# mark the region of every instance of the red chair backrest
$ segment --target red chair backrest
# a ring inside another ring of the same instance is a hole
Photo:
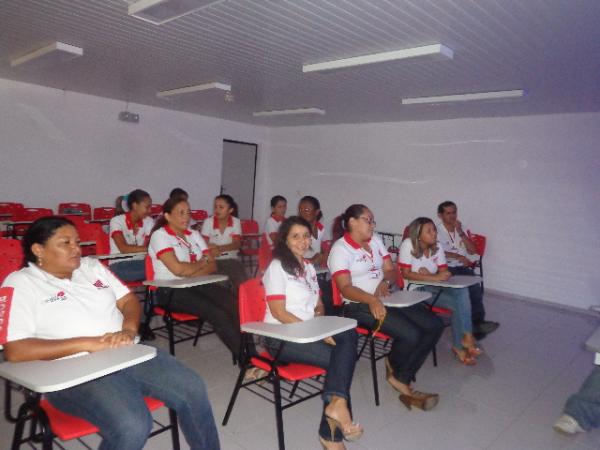
[[[272,251],[270,246],[266,239],[266,236],[263,234],[261,238],[258,255],[258,267],[260,272],[262,273],[266,270],[272,259]]]
[[[0,240],[0,285],[8,275],[21,267],[23,262],[23,251],[21,241],[16,239],[1,239]]]
[[[402,238],[402,240],[404,240],[409,237],[409,226],[406,226],[403,231]]]
[[[76,214],[80,214],[87,220],[91,220],[91,207],[88,203],[70,202],[66,202],[58,204],[58,214],[61,215]]]
[[[155,276],[154,268],[152,262],[150,255],[146,255],[144,260],[145,272],[145,276],[148,281],[154,280]],[[148,288],[150,291],[154,291],[158,289],[157,288],[153,286],[149,286]]]
[[[102,219],[110,219],[114,217],[115,213],[115,208],[113,207],[96,207],[93,211],[93,217],[95,220]]]
[[[11,299],[12,301],[13,287],[2,287],[0,290],[0,345],[5,345],[7,338],[7,332],[9,320],[10,309]]]
[[[334,306],[341,306],[342,304],[342,296],[336,283],[334,278],[332,277],[331,281],[332,287],[332,302]]]
[[[203,221],[208,218],[208,212],[204,210],[199,209],[197,210],[191,210],[191,218],[196,221]]]
[[[332,248],[333,242],[332,240],[323,240],[325,241],[321,241],[321,252],[325,254],[328,254]]]
[[[74,224],[78,231],[79,233],[81,229],[87,222],[85,216],[68,214],[59,214],[59,216],[69,220]],[[86,239],[81,239],[84,240]]]
[[[79,224],[76,223],[76,227],[78,231],[80,240],[83,241],[96,241],[96,246],[90,246],[82,247],[83,255],[86,256],[90,254],[107,254],[105,253],[101,253],[98,248],[99,248],[98,242],[105,240],[106,233],[104,232],[101,224],[95,223],[91,223],[83,222]],[[105,247],[102,245],[104,242],[100,246],[105,251]]]
[[[160,215],[162,212],[162,205],[158,204],[152,204],[150,208],[150,216],[152,216],[152,217]]]
[[[266,309],[265,291],[262,282],[259,278],[254,278],[241,283],[239,287],[239,309],[240,325],[249,322],[263,321]]]
[[[469,238],[474,242],[476,249],[477,254],[481,256],[483,256],[485,252],[486,246],[486,236],[478,234],[472,234],[468,231]]]
[[[39,218],[53,215],[52,209],[46,208],[23,208],[23,209],[16,211],[14,215],[14,221],[33,221]]]
[[[400,289],[404,289],[405,285],[405,282],[403,277],[400,263],[398,262],[396,266],[396,275],[397,273],[396,283]]]
[[[0,214],[9,214],[13,215],[20,210],[24,208],[23,204],[19,203],[7,202],[0,202]]]
[[[242,219],[241,222],[242,234],[258,233],[259,231],[259,227],[258,223],[254,220],[250,219]]]

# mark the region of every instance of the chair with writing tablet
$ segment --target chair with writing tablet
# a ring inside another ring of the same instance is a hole
[[[320,377],[326,373],[324,369],[307,364],[278,362],[278,354],[271,355],[265,351],[255,355],[253,336],[270,336],[281,340],[283,346],[286,342],[314,342],[330,335],[353,328],[357,321],[338,317],[319,317],[309,321],[291,324],[268,324],[263,322],[266,309],[265,291],[260,279],[255,278],[243,282],[239,288],[239,312],[242,335],[243,355],[240,364],[240,372],[223,420],[222,425],[227,425],[241,387],[274,404],[275,408],[279,450],[285,450],[283,422],[283,410],[322,394],[323,382]],[[334,331],[323,336],[316,336],[314,331],[306,329],[317,324]],[[246,371],[263,369],[265,375],[245,380]]]
[[[479,255],[479,260],[474,263],[474,268],[477,268],[479,271],[479,276],[483,277],[483,263],[482,265],[483,258],[486,248],[486,244],[487,240],[486,236],[479,234],[472,234],[468,229],[467,231],[468,235],[475,245],[477,255]],[[482,279],[481,284],[482,296],[484,292],[484,283]]]
[[[95,207],[93,210],[93,220],[100,221],[110,221],[115,215],[116,208],[114,207]]]
[[[18,409],[18,414],[11,420],[15,425],[11,450],[17,450],[26,444],[32,449],[34,443],[41,443],[43,450],[52,450],[54,442],[62,449],[62,444],[54,441],[56,437],[62,441],[78,440],[86,448],[91,448],[82,438],[98,432],[98,428],[81,418],[67,414],[54,407],[43,397],[44,393],[57,391],[77,385],[153,358],[157,351],[153,348],[141,345],[133,345],[90,354],[79,357],[51,361],[5,362],[0,365],[0,376],[11,383],[23,386],[25,394],[25,399]],[[0,344],[5,344],[9,310],[12,293],[12,287],[2,287],[0,291]],[[162,424],[154,420],[158,428],[151,432],[151,436],[170,430],[173,450],[180,450],[176,413],[169,409],[169,424]],[[164,406],[164,402],[145,396],[146,405],[151,412]],[[11,390],[7,389],[8,401],[10,405]]]

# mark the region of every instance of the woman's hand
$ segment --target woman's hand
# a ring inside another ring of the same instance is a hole
[[[326,344],[334,346],[336,345],[336,343],[332,336],[323,339],[323,340]]]
[[[431,273],[427,268],[423,267],[421,267],[420,269],[419,267],[418,273],[421,274],[426,275],[430,275]]]
[[[384,280],[382,280],[377,287],[374,293],[375,297],[386,297],[390,295],[389,288],[389,284]]]
[[[371,314],[376,320],[381,321],[385,318],[387,312],[385,307],[379,298],[375,297],[373,301],[369,302],[369,309]]]
[[[443,272],[438,272],[438,273],[434,275],[435,279],[435,281],[446,281],[453,275],[448,271],[441,271]]]
[[[213,244],[209,244],[209,251],[210,255],[216,258],[217,257],[221,255],[221,252],[218,246]]]
[[[107,333],[100,337],[100,343],[104,343],[107,347],[105,348],[115,348],[127,345],[133,344],[136,334],[134,331],[128,330],[122,330],[122,331],[111,333]]]

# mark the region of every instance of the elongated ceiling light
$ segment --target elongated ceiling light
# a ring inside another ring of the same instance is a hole
[[[475,93],[469,93],[453,95],[448,95],[424,97],[406,98],[402,99],[402,105],[421,104],[455,102],[502,99],[524,97],[524,90],[508,90],[506,91],[483,92]]]
[[[159,98],[163,98],[173,96],[188,94],[201,91],[213,89],[221,90],[231,92],[231,85],[219,82],[210,82],[199,85],[188,86],[184,87],[161,91],[157,92],[156,96]]]
[[[424,46],[377,53],[358,56],[303,65],[303,73],[338,69],[376,63],[413,58],[430,57],[434,59],[453,59],[453,50],[442,44],[433,44]]]
[[[34,62],[37,64],[51,64],[55,62],[64,62],[83,55],[83,49],[66,43],[56,41],[51,44],[10,60],[11,67],[15,67],[25,63]]]
[[[253,115],[255,117],[278,116],[283,115],[311,114],[324,115],[326,110],[315,108],[299,108],[297,109],[274,110],[254,112]]]
[[[160,25],[194,12],[224,0],[138,0],[133,3],[129,2],[128,11],[129,15],[156,25]]]

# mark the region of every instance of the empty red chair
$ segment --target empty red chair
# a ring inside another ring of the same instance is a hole
[[[96,221],[104,220],[108,221],[114,217],[116,209],[113,207],[96,207],[93,211],[93,220],[98,220]]]
[[[14,239],[0,239],[0,285],[8,275],[14,271],[18,270],[23,265],[23,253],[21,241]]]
[[[82,216],[87,220],[91,220],[91,207],[88,203],[68,202],[58,204],[58,215],[78,215]]]
[[[151,217],[155,217],[161,214],[162,214],[162,205],[158,204],[152,204],[150,208],[150,215]]]
[[[262,275],[266,270],[270,263],[273,257],[272,255],[272,251],[271,247],[267,241],[265,233],[261,237],[258,255],[258,261],[257,272]]]
[[[242,236],[240,254],[243,260],[248,260],[252,266],[254,258],[258,257],[260,244],[259,225],[255,220],[247,219],[242,219],[241,222]]]
[[[25,232],[31,223],[39,218],[53,215],[53,211],[48,208],[24,208],[16,212],[13,216],[13,221],[18,222],[27,222],[29,223],[14,224],[12,232],[13,237],[23,236]]]
[[[93,255],[98,253],[98,246],[97,241],[103,239],[105,234],[100,223],[92,223],[84,222],[80,225],[76,225],[81,243],[82,242],[94,242],[94,244],[86,245],[81,246],[82,256],[86,256]]]
[[[479,275],[483,278],[483,267],[482,262],[483,258],[486,248],[486,244],[487,240],[486,236],[478,234],[473,234],[467,229],[467,233],[469,237],[474,243],[476,248],[476,252],[479,256],[479,260],[474,263],[474,267],[479,268]],[[482,280],[481,284],[482,290],[482,295],[484,290],[484,284]]]
[[[199,209],[197,210],[191,210],[191,218],[197,222],[201,222],[207,219],[208,217],[208,212],[205,210]]]

